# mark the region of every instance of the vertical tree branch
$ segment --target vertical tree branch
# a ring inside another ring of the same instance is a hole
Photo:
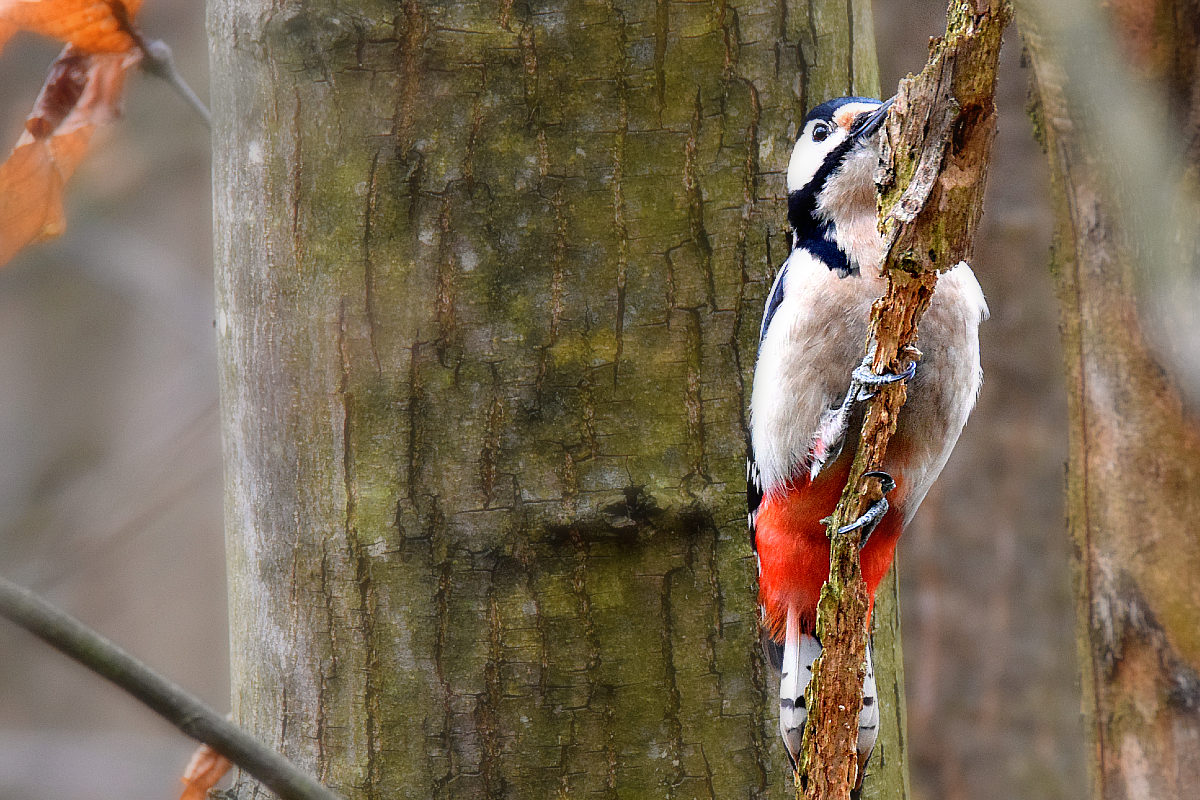
[[[882,159],[881,228],[888,246],[884,269],[888,279],[886,295],[874,304],[872,314],[873,369],[878,372],[899,372],[920,353],[915,349],[918,324],[932,297],[938,273],[969,257],[982,206],[987,161],[995,131],[994,86],[1001,35],[1012,14],[1007,2],[951,0],[946,35],[932,44],[930,61],[919,76],[902,81],[894,112],[889,120]],[[803,795],[810,800],[848,798],[856,778],[856,745],[865,653],[868,599],[859,564],[860,531],[839,535],[836,531],[861,515],[881,495],[878,480],[863,475],[880,468],[907,390],[901,382],[879,392],[869,403],[849,480],[830,523],[831,549],[830,577],[822,591],[816,630],[823,646],[806,696],[810,711],[802,757],[802,774],[808,774]]]

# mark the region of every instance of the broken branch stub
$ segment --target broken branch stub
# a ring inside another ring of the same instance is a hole
[[[998,2],[979,11],[970,3],[953,3],[949,12],[947,35],[931,43],[931,59],[919,76],[902,79],[893,110],[886,123],[881,157],[880,184],[881,231],[887,244],[885,263],[888,273],[897,268],[915,274],[921,271],[949,269],[972,254],[975,232],[981,215],[988,160],[996,130],[994,98],[996,66],[1003,30],[1012,18],[1011,6]]]

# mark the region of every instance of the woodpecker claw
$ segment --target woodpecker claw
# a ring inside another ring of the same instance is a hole
[[[878,374],[872,370],[872,356],[868,355],[858,367],[853,370],[847,394],[840,405],[823,413],[811,446],[810,478],[816,479],[826,464],[836,459],[840,452],[846,431],[850,421],[855,403],[867,400],[874,396],[877,387],[913,378],[916,370],[915,360],[910,362],[903,372],[895,374]],[[914,358],[920,354],[912,348],[908,355]]]
[[[869,355],[859,367],[855,368],[852,374],[852,381],[859,389],[856,399],[862,401],[869,399],[876,393],[872,390],[877,387],[911,379],[916,373],[916,361],[910,361],[903,372],[881,374],[874,372],[871,364],[872,359]]]
[[[863,478],[877,478],[880,482],[880,488],[882,493],[886,495],[896,488],[896,482],[889,473],[881,470],[872,470],[864,473]]]
[[[870,506],[862,515],[852,522],[838,529],[837,534],[843,535],[858,529],[863,529],[859,544],[860,551],[865,546],[876,525],[888,511],[890,507],[888,500],[884,496]],[[862,477],[874,477],[880,480],[880,488],[885,495],[893,490],[896,486],[894,479],[885,471],[867,471]]]

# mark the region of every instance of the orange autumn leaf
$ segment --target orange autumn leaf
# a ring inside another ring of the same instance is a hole
[[[201,745],[194,753],[180,780],[186,785],[179,800],[204,800],[208,793],[232,767],[230,761],[206,745]]]
[[[65,185],[83,158],[95,128],[118,117],[120,98],[126,72],[140,60],[138,55],[86,54],[69,45],[54,63],[32,112],[26,121],[26,128],[7,160],[0,167],[0,266],[5,264],[25,245],[59,235],[65,228],[63,197]]]
[[[64,41],[87,53],[127,53],[139,45],[138,35],[131,23],[143,0],[0,0],[0,48],[17,30],[25,30]]]
[[[7,42],[17,30],[17,26],[4,20],[3,18],[0,18],[0,49],[2,49]]]

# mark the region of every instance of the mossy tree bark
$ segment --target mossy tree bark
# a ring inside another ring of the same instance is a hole
[[[1084,709],[1092,735],[1093,796],[1099,800],[1132,800],[1191,796],[1200,784],[1200,691],[1200,541],[1194,530],[1200,511],[1200,425],[1147,336],[1148,320],[1134,290],[1175,268],[1191,269],[1190,254],[1172,250],[1171,211],[1146,215],[1137,181],[1151,181],[1156,203],[1180,190],[1195,198],[1197,110],[1195,37],[1197,10],[1191,2],[1126,2],[1107,5],[1073,1],[1045,4],[1018,3],[1018,17],[1034,66],[1035,118],[1049,156],[1057,211],[1054,271],[1059,286],[1071,422],[1068,485],[1069,525],[1077,560],[1078,630]],[[1189,169],[1180,170],[1168,153],[1152,153],[1153,137],[1135,137],[1136,152],[1113,146],[1119,140],[1104,128],[1158,93],[1170,97],[1169,129],[1154,133],[1174,142],[1193,142]],[[1135,174],[1124,185],[1115,182],[1122,166],[1148,157],[1161,159],[1153,173]],[[1149,253],[1172,253],[1178,264],[1147,262]],[[1129,82],[1143,97],[1122,93],[1121,84]],[[1194,182],[1178,188],[1176,179]]]
[[[878,92],[868,3],[819,0],[782,7],[759,2],[492,4],[444,2],[267,4],[248,0],[211,0],[215,161],[214,188],[235,717],[347,797],[779,797],[791,792],[775,731],[774,694],[757,647],[753,568],[743,514],[744,408],[762,299],[784,251],[783,172],[803,109],[827,96]],[[879,607],[878,665],[887,718],[876,796],[903,797],[902,698],[894,604]],[[237,797],[258,791],[240,781]]]

